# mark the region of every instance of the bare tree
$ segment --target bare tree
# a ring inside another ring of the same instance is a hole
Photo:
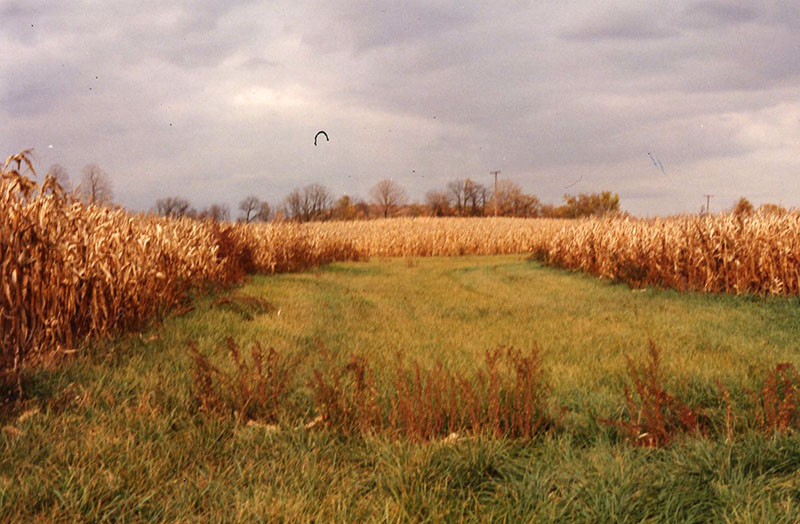
[[[330,218],[330,212],[333,205],[333,198],[329,190],[320,184],[311,184],[303,188],[304,198],[306,202],[306,220],[324,220]]]
[[[447,184],[447,192],[457,215],[463,216],[467,215],[476,216],[483,214],[486,203],[489,199],[488,194],[488,190],[482,185],[467,178],[455,180]]]
[[[56,181],[66,193],[70,193],[72,190],[72,185],[70,177],[66,169],[63,165],[57,163],[50,166],[48,170],[48,174],[52,175],[56,180]]]
[[[479,216],[483,214],[485,205],[488,198],[488,191],[483,185],[475,182],[468,178],[464,182],[464,211],[471,216]]]
[[[325,220],[330,218],[332,214],[333,198],[328,189],[321,185],[317,184],[312,184],[305,186],[302,190],[296,188],[283,200],[283,209],[284,213],[288,218],[301,221],[321,220]]]
[[[448,193],[444,191],[431,190],[426,193],[425,198],[426,203],[432,216],[445,216],[450,213]]]
[[[92,163],[85,166],[82,170],[82,176],[81,181],[77,189],[78,193],[82,200],[88,204],[105,205],[111,203],[113,197],[112,186],[108,174],[104,171],[96,164]]]
[[[156,213],[162,216],[179,218],[189,214],[191,205],[189,201],[180,197],[175,196],[156,200]]]
[[[241,218],[248,223],[255,221],[269,221],[272,217],[272,207],[265,201],[263,201],[251,194],[240,202],[239,207],[243,214]]]
[[[288,218],[297,220],[302,219],[303,205],[303,198],[299,189],[293,189],[285,198],[283,204],[283,214]]]
[[[383,179],[370,189],[369,194],[371,198],[379,207],[385,219],[393,211],[395,207],[405,204],[407,200],[407,195],[404,189],[398,183],[391,179]]]
[[[198,218],[203,219],[208,219],[217,222],[227,221],[230,220],[230,208],[225,204],[212,204],[198,214]]]
[[[465,203],[465,180],[459,179],[448,183],[447,190],[450,202],[454,208],[457,215],[463,215]]]
[[[262,202],[254,195],[249,195],[242,200],[239,204],[239,210],[243,213],[241,217],[246,223],[250,223],[255,217]]]
[[[272,216],[272,210],[270,205],[266,201],[261,201],[254,219],[261,221],[266,222],[270,220]]]

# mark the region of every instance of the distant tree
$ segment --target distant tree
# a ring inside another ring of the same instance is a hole
[[[356,216],[356,210],[352,200],[349,196],[345,194],[334,203],[332,210],[332,218],[336,220],[353,220]]]
[[[285,198],[283,204],[283,215],[288,219],[301,220],[303,215],[303,198],[300,189],[294,188]]]
[[[466,197],[466,180],[462,179],[458,179],[448,183],[447,186],[447,190],[449,201],[457,215],[463,215]]]
[[[301,189],[294,189],[284,200],[282,206],[283,215],[290,219],[298,221],[325,220],[330,218],[333,205],[333,199],[328,189],[319,184],[310,184]]]
[[[368,203],[362,199],[354,201],[353,206],[355,210],[355,219],[366,219],[370,217],[370,211]]]
[[[241,218],[244,222],[249,223],[255,218],[261,205],[261,201],[254,195],[249,195],[239,202],[239,209],[242,213]]]
[[[456,214],[460,216],[479,216],[483,214],[486,202],[488,201],[488,191],[483,185],[466,178],[453,181],[447,184],[447,192]]]
[[[230,221],[230,210],[227,204],[213,204],[203,210],[198,214],[198,218],[211,220],[215,222]]]
[[[443,216],[447,216],[451,214],[448,193],[444,191],[431,190],[426,193],[425,198],[425,202],[428,208],[428,212],[431,216],[435,216],[439,217]]]
[[[311,184],[303,188],[304,200],[306,202],[304,215],[306,221],[313,220],[325,220],[330,218],[330,211],[333,205],[333,198],[329,190],[325,187],[319,184]]]
[[[82,170],[82,177],[77,190],[80,197],[86,204],[106,205],[110,204],[113,198],[112,186],[108,174],[104,171],[96,164],[92,163],[85,166]]]
[[[384,218],[388,217],[397,207],[405,204],[407,200],[407,195],[404,189],[398,183],[391,179],[384,179],[379,182],[370,189],[369,194],[374,203],[377,205]]]
[[[765,214],[771,214],[782,215],[787,212],[786,208],[782,206],[770,203],[766,203],[761,205],[758,209],[759,212]]]
[[[52,175],[65,192],[70,193],[72,190],[72,185],[70,177],[66,169],[63,165],[57,163],[50,166],[48,170],[48,174]]]
[[[427,215],[427,207],[423,205],[416,202],[412,202],[402,207],[398,212],[398,216],[414,217],[418,217]]]
[[[187,215],[191,209],[191,206],[189,201],[183,198],[175,196],[157,199],[155,209],[157,214],[167,217],[179,218]]]
[[[465,180],[464,189],[464,208],[465,214],[472,216],[482,216],[484,213],[486,203],[488,200],[488,191],[486,187],[481,184],[475,182],[468,178]]]
[[[547,218],[555,218],[559,217],[558,208],[551,204],[542,204],[539,209],[539,216]]]
[[[541,204],[538,198],[532,195],[525,194],[519,185],[512,181],[507,179],[499,182],[496,194],[492,198],[487,207],[490,212],[494,212],[496,206],[498,215],[503,216],[526,217],[534,217],[539,216]]]
[[[266,201],[261,201],[256,213],[255,219],[259,221],[265,222],[269,221],[272,217],[272,210],[270,205]]]
[[[751,202],[745,197],[741,197],[734,206],[732,212],[735,215],[752,215],[755,209]]]
[[[522,194],[522,190],[520,186],[511,180],[503,179],[498,182],[497,189],[490,200],[489,205],[491,213],[495,212],[501,216],[507,216],[511,215],[512,202],[517,196]]]
[[[608,191],[603,191],[602,193],[582,194],[576,196],[565,194],[563,198],[565,203],[559,210],[561,215],[565,218],[574,218],[586,216],[600,216],[605,214],[619,211],[619,196]]]

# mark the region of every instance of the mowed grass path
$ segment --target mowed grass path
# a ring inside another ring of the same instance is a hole
[[[144,331],[92,348],[56,369],[37,371],[30,379],[31,398],[25,410],[6,420],[0,438],[0,521],[139,522],[586,521],[797,521],[800,517],[800,444],[795,436],[769,436],[747,431],[730,443],[717,438],[688,440],[659,451],[633,448],[596,417],[619,417],[623,411],[622,392],[627,380],[624,355],[642,359],[651,339],[662,351],[667,387],[689,403],[718,404],[717,380],[742,400],[776,362],[800,363],[800,306],[797,300],[683,294],[656,290],[634,291],[626,286],[544,267],[518,256],[370,260],[365,263],[341,263],[302,273],[253,278],[228,294],[261,297],[275,306],[273,311],[251,315],[214,305],[220,295],[199,298],[195,310]],[[377,370],[379,382],[390,380],[397,353],[428,366],[437,360],[466,372],[479,366],[487,349],[509,345],[523,349],[538,346],[554,398],[568,409],[562,430],[527,443],[477,437],[454,442],[412,443],[379,437],[345,437],[322,430],[306,430],[302,424],[315,416],[305,383],[318,359],[320,345],[344,359],[353,354],[367,357]],[[197,414],[191,362],[184,347],[189,337],[221,367],[231,367],[223,345],[228,336],[247,349],[253,342],[303,356],[292,398],[278,432]]]
[[[690,294],[658,290],[632,290],[628,286],[542,266],[519,256],[488,257],[387,259],[363,263],[336,264],[307,273],[254,278],[239,293],[265,298],[281,309],[281,315],[261,315],[242,332],[236,323],[230,329],[209,331],[205,342],[210,348],[225,336],[232,336],[245,345],[253,339],[280,348],[315,353],[318,340],[330,350],[345,357],[351,354],[364,356],[388,373],[397,354],[428,364],[437,359],[450,366],[471,368],[481,364],[485,351],[502,345],[526,349],[538,346],[558,396],[594,396],[610,390],[616,395],[625,376],[625,354],[637,359],[644,358],[651,339],[662,351],[665,372],[675,387],[713,383],[738,384],[783,361],[800,363],[800,308],[797,300]]]

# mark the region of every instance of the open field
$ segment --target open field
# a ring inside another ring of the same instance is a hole
[[[77,347],[84,341],[135,328],[145,320],[179,306],[186,294],[206,287],[234,283],[246,273],[292,272],[333,261],[358,260],[373,256],[415,256],[531,253],[546,263],[585,272],[640,287],[648,285],[684,290],[798,296],[800,289],[800,213],[679,217],[661,220],[642,220],[616,217],[573,220],[495,218],[415,218],[349,222],[241,224],[163,218],[83,204],[68,197],[51,176],[40,186],[24,174],[23,166],[33,169],[25,152],[8,160],[0,179],[0,374],[0,381],[12,385],[25,363]]]
[[[0,509],[1,521],[482,521],[487,520],[682,521],[797,521],[800,402],[798,295],[800,283],[800,216],[797,212],[641,219],[618,217],[565,220],[494,218],[414,218],[354,222],[239,224],[169,219],[82,204],[70,199],[50,177],[40,186],[23,173],[29,160],[25,153],[12,157],[0,177],[0,383],[2,398]]]
[[[518,255],[480,257],[388,259],[341,263],[299,273],[254,277],[228,294],[200,297],[194,310],[137,333],[85,348],[79,355],[31,372],[25,381],[31,400],[3,424],[0,470],[0,521],[232,522],[251,521],[587,521],[796,521],[800,516],[799,444],[792,431],[772,433],[757,424],[758,405],[746,390],[759,391],[770,369],[780,362],[799,364],[797,298],[759,298],[643,290],[545,267]],[[428,370],[439,359],[447,369],[470,376],[478,372],[485,351],[501,345],[529,349],[537,345],[551,400],[566,410],[557,425],[528,439],[507,439],[461,431],[457,437],[418,441],[381,432],[346,434],[323,425],[303,427],[319,413],[309,381],[322,364],[346,361],[354,353],[374,366],[378,391],[389,390],[398,351]],[[224,345],[227,336],[246,349],[255,341],[298,359],[280,409],[268,418],[243,419],[232,413],[202,411],[188,339],[217,367],[232,373],[235,368]],[[665,389],[690,406],[703,406],[707,436],[681,435],[664,448],[634,447],[618,427],[602,419],[625,420],[624,386],[631,384],[624,355],[643,362],[651,338],[661,351]],[[730,392],[733,416],[729,424],[719,384]],[[321,345],[331,357],[322,360]]]

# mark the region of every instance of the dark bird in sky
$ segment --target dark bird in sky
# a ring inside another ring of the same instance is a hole
[[[329,141],[329,138],[326,132],[324,131],[320,131],[315,135],[314,142],[315,147],[317,144],[317,139],[319,136],[320,135],[324,135],[324,136],[326,139],[326,141]]]

